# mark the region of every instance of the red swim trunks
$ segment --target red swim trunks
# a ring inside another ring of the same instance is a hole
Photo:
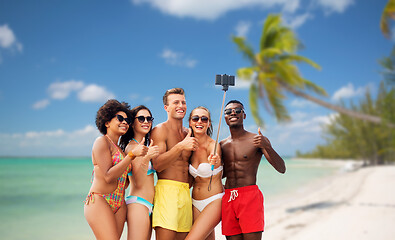
[[[264,208],[263,204],[264,200],[262,192],[259,189],[257,185],[251,185],[243,187],[230,189],[225,189],[225,194],[222,199],[222,234],[226,236],[231,236],[243,233],[262,232],[264,229]]]

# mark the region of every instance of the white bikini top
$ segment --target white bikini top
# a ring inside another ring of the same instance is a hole
[[[204,178],[208,178],[212,176],[210,175],[216,175],[223,170],[223,166],[220,166],[212,171],[211,169],[211,165],[208,163],[200,163],[197,169],[195,168],[190,164],[189,167],[189,173],[195,178],[198,176]]]

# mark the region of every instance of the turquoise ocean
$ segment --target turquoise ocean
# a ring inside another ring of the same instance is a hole
[[[0,239],[17,240],[45,240],[49,239],[68,240],[95,239],[83,216],[83,202],[89,190],[92,171],[93,167],[90,158],[0,158]],[[296,160],[286,159],[287,172],[283,175],[278,173],[265,161],[261,163],[258,172],[257,184],[263,192],[266,198],[280,195],[298,188],[312,181],[335,173],[340,167],[329,164],[324,164],[311,160]]]

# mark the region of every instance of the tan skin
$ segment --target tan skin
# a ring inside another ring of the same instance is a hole
[[[158,146],[153,146],[153,142],[152,139],[146,156],[138,157],[132,162],[132,176],[128,176],[132,185],[130,189],[130,195],[141,197],[148,201],[152,204],[154,196],[154,174],[147,175],[148,168],[150,160],[155,158],[159,155],[159,150]],[[134,203],[126,205],[127,207],[128,240],[149,240],[151,237],[152,229],[151,224],[151,220],[148,209],[140,204]],[[131,126],[134,132],[134,138],[137,142],[133,140],[126,146],[125,152],[127,153],[135,149],[144,142],[144,137],[152,127],[152,123],[145,120],[142,124],[135,118]],[[146,117],[151,116],[148,110],[144,109],[137,112],[136,117],[142,116]]]
[[[191,131],[183,127],[182,122],[186,112],[186,103],[184,95],[176,94],[170,94],[168,97],[168,101],[164,108],[166,110],[168,117],[167,121],[157,125],[152,131],[151,135],[155,145],[159,146],[159,156],[153,160],[153,165],[157,172],[158,179],[165,179],[177,181],[185,183],[189,183],[188,162],[191,152],[197,149],[198,145],[197,139],[191,136]],[[188,233],[181,232],[177,232],[159,227],[155,227],[156,239],[161,240],[172,239],[184,239]]]
[[[209,118],[209,114],[206,110],[197,108],[192,111],[192,116],[196,115],[200,117],[197,122],[189,121],[189,126],[193,129],[194,135],[199,141],[199,146],[194,152],[191,158],[191,165],[197,169],[201,163],[210,163],[216,168],[222,165],[221,158],[221,151],[219,147],[217,148],[217,152],[215,156],[213,156],[215,145],[215,141],[207,135],[207,130],[211,123],[210,122],[204,123],[200,120],[202,116]],[[202,239],[211,240],[215,239],[214,227],[221,221],[221,198],[215,200],[209,204],[200,212],[197,208],[193,206],[193,212],[194,222],[191,230],[186,239],[190,240],[195,239],[200,240]],[[196,200],[203,200],[224,191],[222,183],[222,172],[212,177],[211,188],[209,192],[208,189],[210,178],[206,178],[196,177],[193,186],[192,197]]]
[[[243,110],[239,115],[232,111],[231,115],[225,115],[225,120],[230,130],[231,136],[225,139],[220,142],[222,153],[222,157],[224,164],[224,177],[226,177],[225,187],[226,189],[237,188],[256,184],[256,176],[258,168],[262,155],[263,154],[270,164],[280,173],[285,173],[286,169],[284,161],[272,147],[270,142],[267,138],[263,136],[258,128],[258,134],[249,132],[244,129],[243,122],[246,116]],[[262,232],[256,232],[226,237],[227,239],[234,240],[242,239],[246,240],[255,239],[261,239],[262,236]],[[242,105],[235,103],[229,103],[225,109],[229,109],[242,108]]]
[[[117,146],[116,147],[110,142],[109,138],[115,143],[117,143],[120,137],[127,132],[129,125],[124,121],[121,123],[115,116],[112,120],[106,123],[107,131],[107,135],[97,138],[93,145],[92,152],[92,160],[94,167],[94,176],[90,192],[101,194],[111,193],[117,188],[118,182],[117,180],[132,162],[132,158],[124,155],[123,151]],[[123,230],[123,226],[126,218],[126,207],[124,203],[115,214],[105,199],[94,193],[94,201],[84,206],[84,214],[87,221],[92,229],[96,239],[120,239]],[[112,162],[112,156],[119,151],[124,156],[123,160],[114,166]],[[147,152],[147,147],[141,147],[134,149],[132,153],[136,156],[144,156]],[[121,115],[125,118],[128,116],[123,112],[118,112],[117,115]]]

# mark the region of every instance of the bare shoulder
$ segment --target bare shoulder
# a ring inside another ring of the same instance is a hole
[[[231,142],[232,140],[230,137],[230,136],[220,141],[220,146],[222,146]]]
[[[101,137],[97,137],[95,140],[93,145],[93,149],[101,148],[104,147],[108,146],[108,142],[105,136],[99,136]]]
[[[164,122],[159,124],[153,128],[151,134],[152,138],[158,138],[165,137],[167,135],[168,129],[166,125],[166,122]]]

